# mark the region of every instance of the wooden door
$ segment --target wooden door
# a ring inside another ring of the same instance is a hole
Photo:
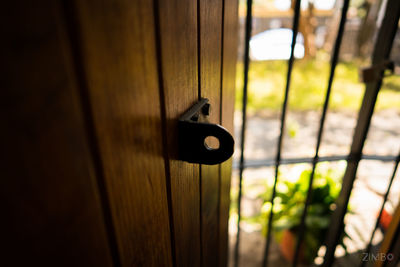
[[[237,35],[237,2],[230,0],[211,1],[147,0],[89,0],[77,1],[44,0],[40,1],[11,1],[3,5],[1,18],[2,48],[2,94],[0,107],[3,125],[0,135],[2,148],[0,190],[2,213],[3,238],[0,263],[4,266],[227,266],[228,221],[231,160],[218,165],[200,165],[177,160],[178,137],[177,119],[202,97],[209,98],[211,105],[210,121],[222,125],[232,133]]]

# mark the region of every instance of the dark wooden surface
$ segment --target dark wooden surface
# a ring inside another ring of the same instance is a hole
[[[199,20],[200,24],[199,30],[200,58],[200,70],[199,74],[200,80],[200,93],[202,97],[208,98],[211,106],[211,111],[208,120],[211,123],[220,124],[221,84],[221,58],[222,18],[222,8],[223,0],[216,1],[212,0],[200,0]],[[201,211],[202,235],[201,239],[202,243],[202,262],[203,266],[217,266],[218,258],[219,202],[220,165],[201,165]],[[215,147],[219,143],[210,141],[208,145]]]
[[[164,93],[166,124],[166,131],[170,176],[170,184],[172,204],[172,212],[174,228],[175,253],[177,266],[200,266],[200,192],[199,165],[176,160],[178,135],[177,130],[177,119],[198,100],[198,79],[197,20],[197,3],[192,1],[167,0],[169,1],[159,1],[160,43],[160,59],[163,78],[162,83]]]
[[[236,65],[238,41],[238,8],[236,0],[224,0],[223,47],[222,71],[221,120],[221,124],[232,134],[234,133],[233,122],[234,105],[235,99]],[[219,195],[220,200],[219,223],[219,255],[218,266],[227,266],[228,240],[228,224],[230,200],[230,191],[232,167],[232,159],[231,159],[221,164],[220,190]]]
[[[1,235],[0,266],[112,266],[110,252],[96,178],[96,169],[88,143],[85,122],[72,60],[71,51],[67,35],[63,9],[59,1],[48,1],[38,3],[30,1],[9,1],[2,4],[0,31],[2,36],[1,47],[1,99],[0,110],[2,125],[0,136],[2,153],[0,161],[1,177],[0,181]]]
[[[220,123],[233,133],[233,114],[237,34],[237,2],[229,0],[181,1],[177,0],[45,1],[39,5],[25,1],[4,5],[0,29],[5,39],[2,43],[2,94],[0,108],[4,126],[0,132],[2,152],[1,161],[0,197],[3,213],[1,225],[4,230],[0,266],[226,266],[231,162],[212,166],[192,164],[177,160],[178,142],[177,119],[202,97],[210,98],[211,107],[210,123]]]
[[[154,15],[152,1],[128,1],[124,0],[106,1],[92,1],[76,1],[77,28],[82,50],[81,54],[93,118],[93,125],[99,149],[117,242],[122,266],[172,266],[172,259],[165,168],[163,154],[161,111],[157,67]]]

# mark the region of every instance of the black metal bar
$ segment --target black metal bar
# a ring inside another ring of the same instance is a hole
[[[340,49],[342,41],[346,20],[347,12],[349,5],[350,0],[345,0],[342,9],[340,22],[338,31],[331,60],[331,66],[327,89],[322,113],[318,132],[317,139],[315,154],[314,158],[312,162],[312,170],[309,179],[308,190],[305,203],[300,222],[297,241],[295,251],[292,267],[296,267],[297,265],[300,249],[301,244],[303,240],[306,229],[305,221],[308,211],[308,207],[311,200],[313,180],[317,163],[318,163],[319,153],[326,116],[328,108],[332,85],[334,77],[336,67],[338,62]]]
[[[241,205],[242,190],[242,186],[244,166],[244,151],[245,137],[247,105],[248,76],[250,59],[249,58],[249,49],[250,41],[252,26],[252,0],[247,0],[247,9],[245,31],[245,38],[244,61],[244,73],[243,88],[242,111],[242,119],[241,138],[241,142],[240,144],[241,150],[239,168],[239,180],[238,205],[237,235],[234,254],[234,263],[236,267],[239,266],[239,256],[240,234]]]
[[[382,83],[382,79],[367,84],[355,131],[351,148],[351,155],[354,155],[354,160],[348,163],[343,179],[341,192],[337,201],[336,206],[337,207],[332,216],[331,223],[326,242],[326,251],[323,266],[328,267],[332,266],[334,260],[334,256],[336,248],[344,229],[344,219],[357,170],[359,161],[360,161],[364,144],[368,131],[377,97]],[[389,59],[389,57],[395,35],[397,30],[400,13],[400,1],[396,0],[388,0],[385,15],[381,24],[376,41],[372,58],[372,64],[375,65]]]
[[[271,238],[271,234],[273,215],[273,210],[274,200],[276,193],[276,186],[278,177],[278,173],[281,157],[281,153],[283,137],[285,127],[286,113],[288,103],[291,75],[293,67],[294,59],[294,51],[298,32],[300,12],[301,0],[296,0],[294,8],[293,26],[292,33],[292,39],[290,57],[288,63],[288,67],[284,99],[282,109],[281,120],[280,133],[278,141],[276,158],[275,173],[275,178],[273,187],[272,192],[271,201],[271,208],[268,220],[266,242],[265,249],[264,253],[263,266],[268,266],[268,257]]]
[[[388,156],[372,155],[362,155],[361,158],[363,160],[376,160],[385,162],[396,161],[397,157],[395,156]]]
[[[275,159],[267,159],[263,160],[245,160],[243,168],[245,169],[254,168],[258,168],[265,167],[274,166],[276,163]],[[305,157],[303,158],[286,158],[280,160],[280,165],[296,164],[301,163],[312,163],[314,159],[313,157]],[[374,155],[362,155],[361,158],[363,160],[373,160],[385,162],[389,162],[396,161],[397,156],[392,155],[388,156]],[[345,160],[349,161],[353,160],[347,155],[338,155],[334,156],[318,157],[318,162],[329,162]],[[233,169],[238,169],[239,165],[236,163],[233,164]]]
[[[396,174],[400,160],[400,152],[399,155],[396,160],[395,166],[391,177],[389,182],[387,190],[383,198],[383,200],[380,211],[373,230],[371,234],[370,240],[366,249],[365,248],[365,253],[369,253],[372,247],[372,242],[376,231],[379,225],[380,220],[386,203],[390,192],[393,181],[396,175]],[[364,267],[366,263],[366,261],[361,261],[360,266],[360,267]]]

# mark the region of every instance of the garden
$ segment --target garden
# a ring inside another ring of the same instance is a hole
[[[291,81],[286,130],[284,135],[282,155],[287,158],[310,157],[314,156],[316,138],[322,107],[325,97],[330,68],[329,55],[320,50],[314,58],[295,60]],[[251,62],[249,74],[248,104],[245,155],[249,162],[275,158],[279,130],[279,122],[287,71],[287,61],[283,60]],[[359,77],[360,68],[368,66],[366,61],[343,60],[337,65],[329,105],[329,110],[320,152],[321,156],[330,156],[348,153],[352,139],[352,135],[365,88]],[[274,264],[289,265],[293,257],[296,235],[306,195],[311,164],[293,164],[280,166],[275,202],[272,229],[273,242],[269,258]],[[268,218],[270,212],[271,189],[275,175],[273,166],[266,166],[261,168],[245,170],[243,178],[243,190],[241,228],[244,236],[241,247],[241,266],[258,266],[262,261]],[[351,212],[346,218],[349,222],[345,235],[341,240],[341,256],[350,255],[365,246],[381,201],[382,189],[375,183],[378,176],[385,186],[392,165],[378,162],[361,163],[354,194],[351,200]],[[319,163],[314,181],[312,199],[306,223],[307,229],[300,254],[301,263],[307,266],[322,260],[324,238],[335,201],[340,191],[341,178],[346,167],[346,161],[331,163]],[[366,154],[395,155],[399,152],[400,120],[400,77],[395,75],[386,77],[378,98],[369,136],[364,149]],[[235,135],[240,137],[243,78],[243,66],[240,62],[237,67],[237,80],[235,126],[236,130]],[[231,198],[231,245],[234,241],[237,213],[238,172],[234,170]],[[388,209],[394,209],[399,191],[392,192]],[[241,148],[237,145],[235,155],[236,167]],[[362,206],[365,202],[369,203],[369,210]]]

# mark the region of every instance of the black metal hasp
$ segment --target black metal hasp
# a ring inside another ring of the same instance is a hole
[[[377,81],[383,77],[393,75],[399,75],[400,73],[400,66],[394,62],[390,60],[386,60],[382,62],[382,63],[374,65],[370,67],[366,68],[362,68],[360,71],[360,81],[366,83]],[[386,69],[390,73],[385,73]]]
[[[210,105],[207,98],[202,98],[199,102],[192,106],[178,121],[179,141],[179,159],[185,161],[192,163],[197,163],[211,165],[222,163],[232,156],[234,149],[234,140],[231,134],[223,127],[221,125],[209,123],[207,119],[210,113]],[[210,136],[217,138],[219,142],[219,147],[214,149],[207,146],[205,139]]]

